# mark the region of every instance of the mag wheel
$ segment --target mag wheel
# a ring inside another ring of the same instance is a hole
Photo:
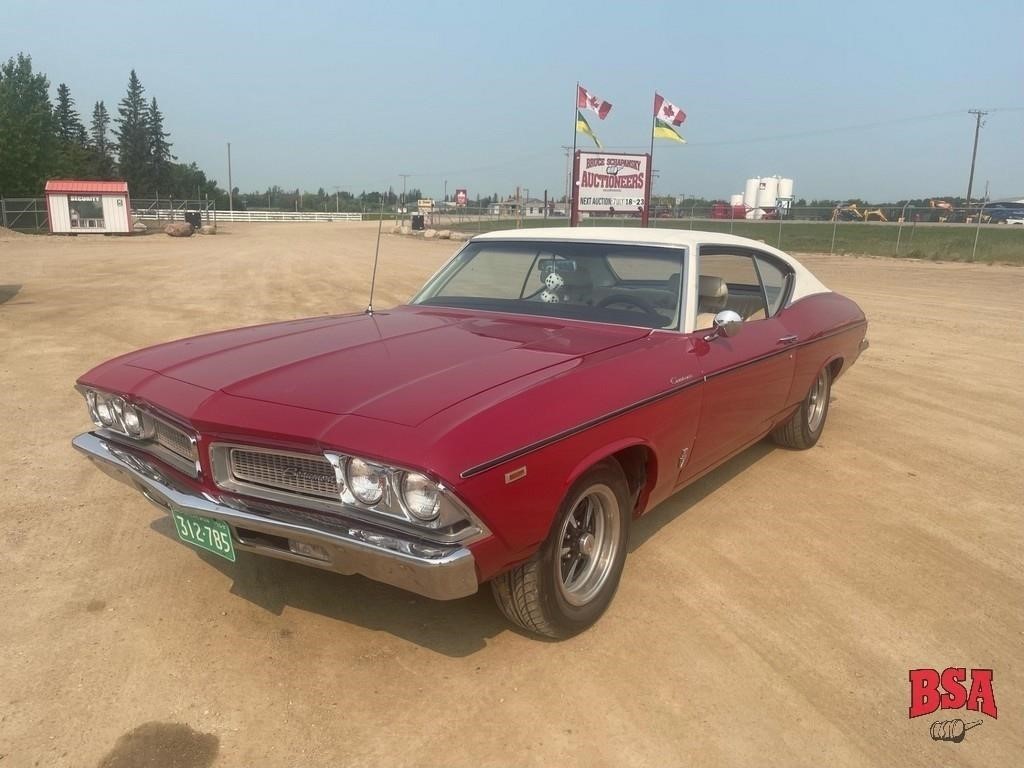
[[[830,369],[827,365],[821,370],[801,404],[789,419],[770,433],[772,438],[778,444],[795,449],[808,449],[816,444],[823,430],[829,408],[831,377]]]
[[[529,631],[555,638],[569,637],[592,625],[609,605],[617,588],[625,560],[630,517],[628,488],[621,468],[616,461],[606,461],[588,470],[572,487],[564,499],[550,533],[542,546],[530,560],[493,580],[492,589],[500,608],[510,620]]]

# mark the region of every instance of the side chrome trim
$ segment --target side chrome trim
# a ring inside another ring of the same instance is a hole
[[[470,468],[462,472],[460,477],[466,479],[486,471],[506,462],[515,459],[539,449],[560,441],[644,406],[672,396],[685,389],[703,383],[704,379],[696,378],[685,383],[593,419],[488,461]]]
[[[397,533],[341,517],[333,518],[271,504],[255,506],[236,499],[218,498],[175,482],[149,461],[144,453],[131,450],[88,431],[73,438],[72,445],[108,476],[139,491],[146,499],[168,514],[172,508],[225,522],[230,526],[236,548],[262,555],[291,561],[347,575],[357,574],[438,600],[454,599],[474,594],[478,588],[474,558],[470,550],[462,546],[447,546],[403,536]],[[292,547],[291,542],[310,545],[325,558],[302,554],[303,547]]]
[[[782,354],[790,354],[796,349],[819,342],[866,324],[867,320],[859,320],[840,327],[828,333],[789,345],[783,348],[721,370],[710,375],[694,379],[618,409],[525,446],[464,470],[459,476],[463,479],[467,479],[507,462],[516,459],[642,407],[674,395],[686,389]]]

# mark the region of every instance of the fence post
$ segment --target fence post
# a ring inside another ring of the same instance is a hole
[[[777,248],[781,249],[781,241],[783,221],[783,207],[777,203],[776,209],[779,220],[779,226],[777,242]]]
[[[838,223],[839,217],[839,211],[838,207],[833,210],[833,230],[831,243],[830,250],[830,255],[834,255],[834,250],[836,235],[836,231]]]
[[[0,222],[2,222],[2,226],[7,227],[7,220],[6,203],[4,198],[0,197]]]

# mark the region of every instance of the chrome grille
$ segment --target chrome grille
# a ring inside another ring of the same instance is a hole
[[[157,443],[173,453],[193,461],[197,458],[194,444],[189,435],[183,431],[160,419],[154,419],[154,438]]]
[[[338,500],[340,492],[332,465],[323,457],[278,452],[249,450],[232,447],[229,451],[230,473],[236,481],[258,485],[277,490],[309,496]]]

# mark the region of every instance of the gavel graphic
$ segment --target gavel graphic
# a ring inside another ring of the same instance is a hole
[[[959,743],[963,741],[966,731],[982,724],[981,720],[969,723],[965,723],[962,719],[958,718],[946,721],[936,721],[931,724],[930,729],[930,735],[933,740]]]

